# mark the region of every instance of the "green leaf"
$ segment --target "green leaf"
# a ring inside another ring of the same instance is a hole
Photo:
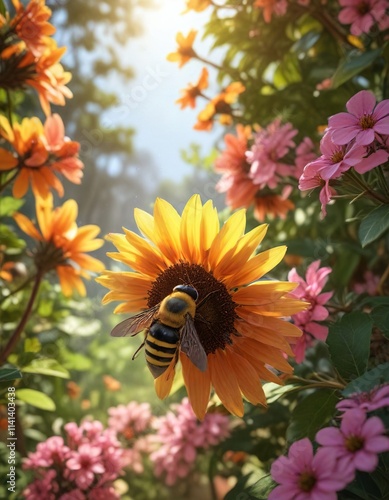
[[[43,393],[39,391],[33,389],[29,389],[20,389],[16,391],[16,395],[17,399],[38,408],[49,411],[55,411],[56,407],[55,403],[50,397]]]
[[[268,404],[272,403],[276,401],[281,397],[287,394],[298,386],[291,384],[281,386],[272,382],[268,383],[264,384],[263,388],[266,398]]]
[[[252,472],[240,478],[233,488],[230,490],[224,498],[224,500],[265,500],[268,498],[269,494],[277,484],[271,478],[270,474],[263,476],[263,472],[259,471],[257,472]]]
[[[0,371],[0,382],[11,381],[17,379],[22,378],[22,374],[21,373],[18,369],[14,368],[1,368]]]
[[[38,339],[34,337],[35,338],[27,338],[24,343],[24,351],[27,352],[37,353],[40,352],[41,348],[41,344],[39,340]]]
[[[349,80],[355,76],[360,74],[363,70],[369,67],[381,54],[382,50],[380,49],[377,49],[370,51],[362,53],[362,54],[358,51],[356,56],[355,52],[349,54],[345,59],[341,61],[332,79],[332,88],[336,88]]]
[[[357,311],[343,316],[337,323],[330,325],[328,338],[326,342],[329,348],[330,355],[334,366],[345,380],[350,380],[360,376],[366,371],[370,352],[370,341],[373,324],[372,319],[367,314]]]
[[[286,434],[288,441],[295,441],[307,437],[313,440],[317,431],[323,427],[330,421],[334,414],[336,404],[339,400],[334,390],[325,389],[319,390],[305,397],[295,408],[292,413],[291,421]]]
[[[33,361],[28,365],[22,368],[22,371],[28,373],[40,374],[45,375],[68,379],[70,376],[69,372],[55,360],[45,358],[47,359],[37,359]]]
[[[358,231],[359,239],[363,247],[374,241],[382,235],[385,231],[389,229],[389,205],[381,205],[368,214],[366,218],[362,220]]]
[[[24,204],[24,200],[14,198],[12,197],[6,196],[0,199],[0,217],[9,216],[10,216],[16,211]]]
[[[0,0],[0,14],[5,15],[6,11],[5,5],[3,0]]]
[[[389,362],[379,365],[373,369],[366,372],[361,376],[349,383],[346,387],[342,392],[342,395],[346,397],[350,396],[352,394],[362,392],[368,392],[380,385],[388,382],[389,378]]]
[[[372,310],[370,314],[376,327],[379,328],[385,337],[389,338],[389,307],[384,305],[380,305]]]

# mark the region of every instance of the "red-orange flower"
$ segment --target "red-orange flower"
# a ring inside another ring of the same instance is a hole
[[[13,188],[13,195],[18,198],[24,197],[30,183],[35,196],[47,197],[52,188],[56,190],[61,197],[64,192],[62,184],[56,174],[61,174],[70,181],[77,184],[81,182],[83,164],[78,157],[79,143],[70,140],[66,137],[63,123],[58,113],[48,117],[44,125],[36,117],[23,119],[21,123],[15,123],[12,128],[5,116],[0,118],[0,135],[9,142],[15,154],[0,148],[0,170],[10,170],[17,167],[18,173]]]
[[[231,104],[235,103],[239,94],[244,92],[245,88],[241,82],[233,82],[222,92],[214,98],[206,105],[205,109],[200,112],[198,116],[198,122],[195,124],[194,129],[199,130],[211,130],[212,128],[215,116],[219,114],[219,122],[224,125],[228,125],[232,124],[232,109]]]
[[[191,30],[185,38],[181,32],[176,35],[176,40],[178,44],[177,52],[169,53],[167,56],[167,60],[173,62],[178,62],[180,67],[187,63],[190,59],[197,56],[196,52],[193,49],[193,43],[197,33],[195,30]]]
[[[46,199],[36,198],[36,213],[40,232],[29,218],[20,213],[15,213],[14,218],[21,229],[32,238],[40,242],[35,253],[35,263],[39,274],[42,275],[52,270],[56,270],[64,296],[71,296],[74,289],[81,295],[86,295],[86,290],[82,278],[90,279],[90,272],[101,272],[104,268],[104,263],[86,253],[100,248],[103,244],[103,240],[94,237],[101,231],[97,225],[87,225],[78,227],[76,221],[78,213],[77,203],[73,200],[67,200],[62,207],[53,208],[53,199],[50,194]]]
[[[11,20],[10,27],[13,29],[20,39],[24,41],[28,49],[35,57],[39,57],[43,53],[48,42],[48,37],[56,31],[53,25],[48,22],[51,16],[51,9],[45,5],[45,0],[32,0],[25,6],[18,0],[11,0],[16,10],[16,16]]]
[[[177,100],[176,103],[180,104],[180,108],[183,109],[187,107],[195,108],[196,104],[196,98],[202,95],[202,91],[208,87],[208,78],[209,74],[207,68],[203,67],[199,80],[196,84],[189,84],[188,87],[182,90],[182,97]]]

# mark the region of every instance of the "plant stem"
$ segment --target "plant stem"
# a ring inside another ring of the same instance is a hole
[[[0,365],[6,362],[7,358],[12,352],[19,340],[25,326],[30,315],[38,292],[42,277],[42,273],[38,273],[35,277],[34,283],[28,303],[19,323],[10,338],[7,344],[4,349],[0,354]]]
[[[30,283],[31,281],[35,279],[36,276],[30,276],[29,278],[16,288],[9,293],[9,294],[1,298],[0,299],[0,304],[11,296],[17,293]]]
[[[5,184],[0,184],[0,193],[14,180],[18,173],[18,170],[17,170],[13,173],[14,174],[10,176],[8,180],[3,183]],[[17,168],[16,166],[15,168]]]
[[[11,127],[13,127],[12,110],[12,104],[11,95],[9,89],[6,90],[7,100],[7,104],[8,120]]]

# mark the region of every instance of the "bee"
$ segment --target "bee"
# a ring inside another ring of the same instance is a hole
[[[145,329],[145,340],[134,355],[133,359],[142,347],[145,346],[145,354],[147,366],[155,379],[164,373],[174,358],[178,359],[179,350],[185,353],[194,365],[203,372],[207,369],[207,356],[197,334],[194,322],[198,297],[198,292],[194,287],[187,285],[176,285],[171,294],[166,297],[158,304],[127,319],[120,323],[112,330],[111,337],[135,336]]]

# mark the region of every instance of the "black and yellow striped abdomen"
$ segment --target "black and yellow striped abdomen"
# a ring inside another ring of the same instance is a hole
[[[175,355],[176,355],[178,343],[180,338],[178,329],[167,326],[158,321],[151,325],[151,326],[147,333],[145,341],[145,354],[148,367],[155,378],[159,377],[167,368]]]

